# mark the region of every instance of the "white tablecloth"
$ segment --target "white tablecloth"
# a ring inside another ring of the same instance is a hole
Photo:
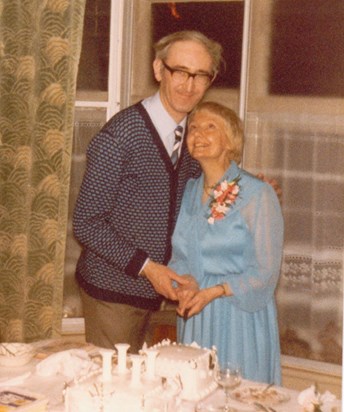
[[[39,376],[36,372],[36,366],[39,361],[34,359],[27,365],[19,367],[0,367],[0,389],[4,387],[8,387],[9,379],[12,379],[13,387],[19,388],[44,395],[49,398],[48,409],[49,412],[64,412],[64,407],[62,393],[65,382],[69,380],[65,376],[61,375],[50,377],[45,377]],[[289,400],[273,407],[276,412],[302,412],[302,408],[298,405],[297,400],[298,392],[284,388],[277,388],[289,395]],[[217,390],[202,402],[206,402],[221,404],[224,400],[224,396],[223,391]],[[243,404],[236,401],[232,401],[232,407],[239,412],[249,412],[258,411],[254,407]],[[341,412],[341,403],[339,400],[325,407],[322,412]],[[195,412],[195,404],[190,402],[183,402],[182,408],[182,412]],[[243,381],[241,385],[243,387],[246,385],[254,385],[254,382]]]

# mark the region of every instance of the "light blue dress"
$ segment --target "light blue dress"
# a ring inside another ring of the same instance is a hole
[[[224,218],[216,221],[212,224],[208,223],[210,199],[202,205],[203,177],[188,181],[172,241],[173,251],[169,266],[180,274],[191,274],[196,278],[201,288],[204,288],[227,282],[233,292],[233,296],[215,299],[198,314],[188,319],[184,330],[183,319],[179,318],[177,328],[178,340],[187,343],[195,342],[204,347],[217,346],[219,362],[230,361],[240,364],[245,379],[277,384],[281,384],[279,337],[274,293],[279,276],[283,242],[283,220],[279,202],[273,188],[240,168],[233,162],[220,181],[226,180],[230,181],[240,176],[238,197]]]

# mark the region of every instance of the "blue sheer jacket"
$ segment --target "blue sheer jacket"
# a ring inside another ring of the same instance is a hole
[[[173,248],[172,256],[169,266],[180,274],[191,274],[196,278],[201,289],[227,282],[234,295],[215,299],[198,314],[187,320],[184,328],[184,319],[178,319],[177,332],[179,341],[186,343],[196,342],[203,347],[217,347],[220,362],[231,361],[238,363],[241,367],[245,378],[265,382],[273,382],[279,385],[281,381],[279,333],[274,295],[279,276],[283,243],[283,220],[278,199],[272,187],[238,167],[234,161],[220,181],[226,180],[230,181],[239,176],[239,195],[223,219],[217,220],[212,224],[208,223],[210,198],[205,204],[201,202],[204,176],[188,181],[172,242]]]

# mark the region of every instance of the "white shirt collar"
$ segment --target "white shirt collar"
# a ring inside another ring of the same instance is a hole
[[[166,110],[163,105],[161,101],[159,91],[157,93],[143,100],[142,103],[151,119],[157,131],[169,154],[173,153],[172,152],[174,141],[174,131],[177,125],[183,126],[182,127],[185,132],[186,120],[186,116],[178,125],[175,121]]]

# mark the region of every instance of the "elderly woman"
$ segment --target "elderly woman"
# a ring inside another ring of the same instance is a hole
[[[255,177],[238,166],[241,160],[243,147],[243,133],[240,120],[232,110],[213,102],[206,102],[201,104],[189,115],[187,143],[191,156],[199,162],[204,173],[198,178],[190,180],[187,185],[173,238],[173,251],[169,266],[178,273],[186,274],[193,281],[178,290],[179,301],[178,340],[184,343],[196,342],[205,347],[216,345],[220,362],[231,361],[239,364],[245,378],[257,381],[280,384],[280,346],[274,294],[279,275],[283,240],[283,221],[278,198],[270,185]]]

